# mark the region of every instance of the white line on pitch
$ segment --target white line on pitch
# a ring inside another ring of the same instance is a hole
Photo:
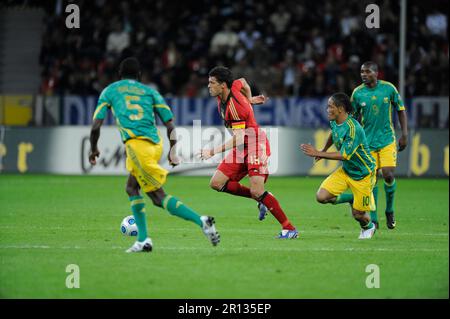
[[[294,251],[298,252],[313,251],[326,251],[333,252],[344,251],[348,252],[375,251],[398,252],[448,252],[448,249],[418,248],[411,249],[409,248],[400,249],[394,248],[376,248],[362,247],[354,248],[350,247],[346,248],[328,248],[324,247],[320,248],[294,247],[275,247],[271,248],[263,247],[236,247],[232,248],[226,247],[221,247],[216,249],[219,251],[273,251],[277,252],[282,251]],[[55,249],[86,250],[98,249],[105,250],[110,249],[117,250],[125,250],[126,247],[115,246],[109,247],[99,247],[63,246],[32,245],[2,245],[0,249]],[[196,251],[200,250],[205,251],[209,250],[213,251],[211,247],[184,247],[162,246],[156,246],[154,247],[160,251],[169,250],[176,251],[187,250]]]

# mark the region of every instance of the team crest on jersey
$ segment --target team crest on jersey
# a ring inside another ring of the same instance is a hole
[[[364,102],[360,104],[364,107],[365,105],[366,107],[366,103]]]
[[[376,116],[379,112],[379,109],[377,105],[373,105],[373,111]]]
[[[384,103],[388,103],[389,102],[389,98],[387,97],[384,98]]]
[[[376,100],[378,98],[375,96],[376,95],[372,96],[372,100]]]

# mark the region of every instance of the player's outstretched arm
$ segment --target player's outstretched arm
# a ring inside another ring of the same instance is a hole
[[[169,140],[170,145],[170,149],[168,154],[168,158],[169,164],[173,167],[177,166],[180,162],[179,158],[176,155],[176,150],[175,146],[177,142],[177,140],[175,130],[175,126],[172,120],[167,121],[163,124],[166,126],[167,132],[167,136]]]
[[[402,111],[398,111],[398,115],[401,128],[402,132],[402,134],[398,142],[399,144],[398,151],[402,151],[407,147],[408,141],[408,137],[407,118],[406,111],[404,110],[400,110]]]
[[[325,145],[322,150],[322,152],[325,152],[330,148],[333,143],[332,139],[332,135],[330,132],[330,134]],[[315,158],[315,162],[317,162],[323,158],[316,156]]]
[[[341,160],[341,161],[345,160],[345,159],[340,152],[325,152],[319,151],[316,149],[310,144],[301,144],[300,147],[304,154],[308,156],[316,158],[317,157],[334,160]]]
[[[100,153],[98,149],[97,145],[100,135],[100,129],[103,123],[103,120],[98,119],[94,119],[90,134],[90,144],[89,161],[92,165],[96,165],[96,158],[99,157]]]
[[[245,136],[245,129],[233,129],[233,137],[231,138],[223,144],[217,147],[210,149],[202,149],[198,155],[199,155],[202,160],[206,160],[212,157],[217,154],[228,151],[229,150],[234,147],[237,147],[243,144],[244,144]]]

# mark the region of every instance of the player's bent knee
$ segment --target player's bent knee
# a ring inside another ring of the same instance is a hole
[[[164,194],[159,194],[156,192],[148,192],[147,194],[150,198],[151,199],[153,204],[158,207],[162,207],[162,201],[164,197]]]
[[[365,212],[357,211],[353,209],[352,212],[353,217],[358,220],[359,219],[361,219],[365,214]]]
[[[157,198],[151,198],[152,201],[154,205],[158,207],[162,207],[162,203],[161,199]]]
[[[125,191],[126,189],[126,193],[130,196],[135,196],[139,195],[139,188],[135,188],[127,185]]]
[[[319,192],[316,193],[316,199],[318,203],[324,204],[328,203],[329,198],[324,194],[319,191]]]
[[[264,194],[264,190],[256,189],[252,189],[251,187],[250,192],[251,196],[253,199],[257,199],[262,198],[260,197]]]
[[[324,198],[318,197],[316,197],[317,202],[321,204],[327,204],[328,202],[328,200]]]
[[[385,182],[389,183],[389,184],[393,182],[395,177],[394,176],[394,175],[391,171],[390,173],[386,173],[383,177],[385,181]]]
[[[390,168],[384,168],[386,169],[382,169],[382,176],[384,180],[388,183],[392,183],[395,177],[394,173],[394,169]]]
[[[211,180],[210,183],[210,187],[215,190],[218,191],[222,191],[224,184],[218,182],[213,180]]]

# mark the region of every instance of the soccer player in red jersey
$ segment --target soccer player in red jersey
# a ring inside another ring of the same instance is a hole
[[[215,67],[210,71],[208,88],[211,96],[218,98],[218,109],[226,127],[232,130],[233,137],[220,146],[213,148],[205,148],[201,150],[200,157],[205,160],[217,154],[231,150],[218,167],[210,182],[210,186],[217,191],[254,199],[258,202],[260,210],[260,221],[264,218],[265,210],[269,210],[283,227],[278,237],[282,239],[298,238],[298,232],[284,213],[277,199],[269,192],[265,190],[264,185],[268,177],[268,159],[270,155],[270,145],[265,133],[259,127],[255,119],[252,104],[262,104],[266,101],[266,97],[262,95],[252,97],[251,88],[244,78],[234,80],[231,71],[225,67]],[[248,174],[250,181],[250,188],[243,186],[238,182]]]

